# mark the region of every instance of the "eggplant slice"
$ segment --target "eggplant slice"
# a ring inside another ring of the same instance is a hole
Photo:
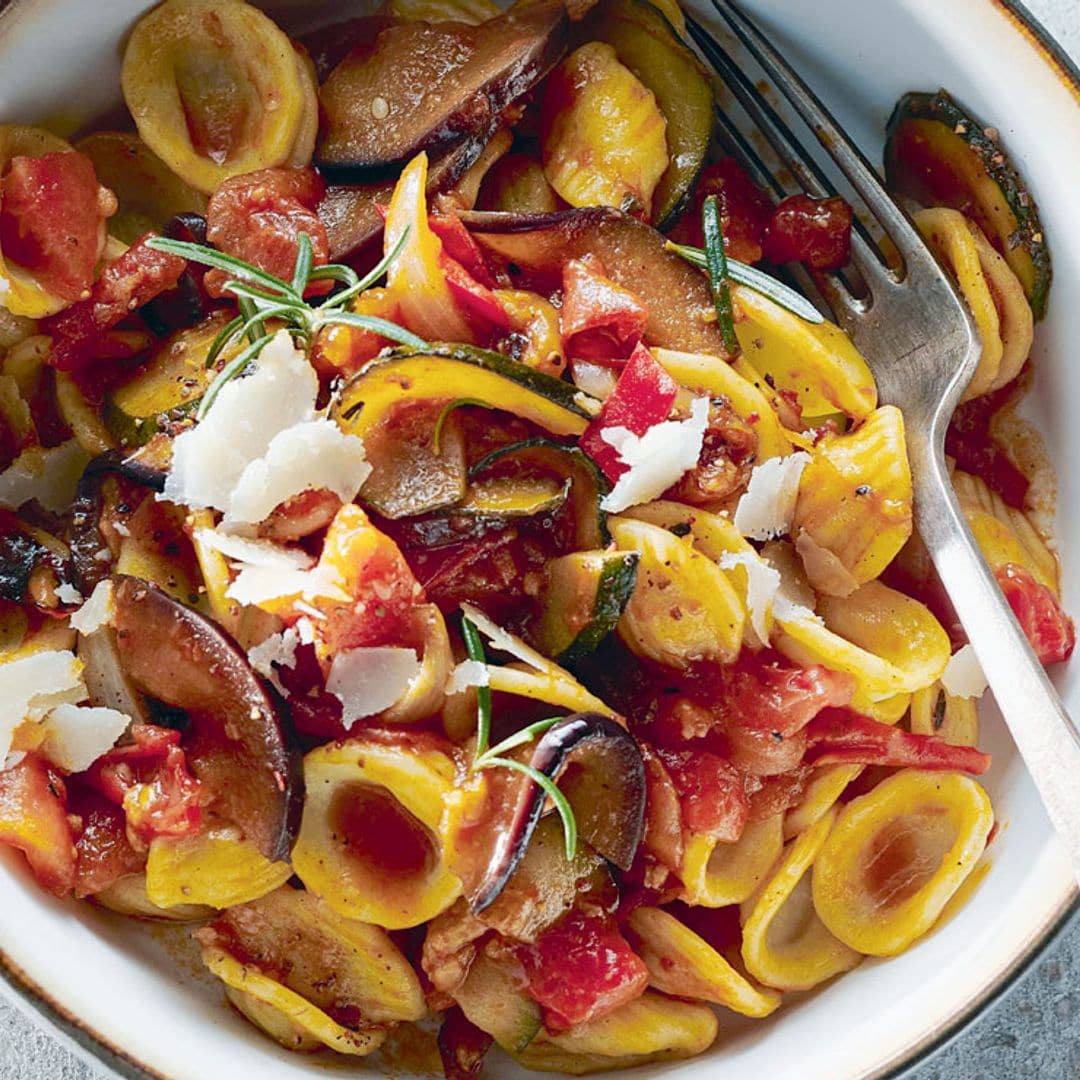
[[[611,719],[597,713],[574,713],[551,727],[534,746],[529,765],[557,782],[574,810],[579,832],[595,851],[620,869],[629,869],[643,835],[645,807],[645,771],[638,746],[627,730]],[[546,794],[533,780],[523,778],[507,831],[501,835],[470,907],[477,915],[493,904],[521,862],[543,812]]]
[[[649,312],[645,336],[650,345],[681,351],[727,357],[706,277],[665,246],[665,238],[654,229],[622,211],[602,206],[538,215],[470,211],[459,217],[482,247],[499,256],[533,282],[558,286],[565,261],[590,253],[600,258],[610,278],[639,297]]]
[[[535,0],[478,26],[455,23],[402,23],[389,26],[370,42],[358,45],[342,59],[323,84],[319,93],[323,124],[315,156],[320,167],[331,179],[359,181],[386,176],[423,150],[434,157],[491,129],[494,120],[554,67],[567,49],[568,20],[562,0]]]
[[[210,793],[211,801],[203,810],[212,825],[234,825],[269,861],[287,858],[300,793],[298,757],[291,752],[277,706],[237,645],[213,622],[144,581],[121,575],[114,577],[114,622],[121,665],[138,690],[151,698],[187,713],[189,724],[183,743],[192,771]]]

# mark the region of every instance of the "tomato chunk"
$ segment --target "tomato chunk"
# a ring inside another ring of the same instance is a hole
[[[972,747],[952,745],[936,736],[913,734],[896,727],[878,722],[847,709],[831,708],[822,711],[808,726],[808,747],[805,759],[807,764],[820,765],[839,763],[851,763],[895,767],[907,767],[931,770],[955,770],[980,775],[990,767],[990,756]]]
[[[838,197],[818,201],[805,195],[796,195],[783,200],[776,208],[764,233],[762,245],[764,256],[774,263],[800,261],[815,270],[837,269],[848,261],[853,214],[850,204]]]
[[[146,243],[151,233],[141,238],[121,256],[107,265],[92,288],[90,298],[79,301],[57,315],[43,321],[41,328],[52,336],[53,346],[47,356],[47,363],[61,370],[71,370],[85,365],[106,333],[142,306],[176,284],[186,268],[186,260],[148,247]]]
[[[580,447],[596,461],[609,480],[615,482],[627,469],[614,447],[603,438],[603,431],[621,425],[639,437],[655,425],[667,419],[678,392],[678,385],[644,345],[638,344],[626,364],[613,391],[604,403],[599,414],[589,425],[579,440]]]
[[[518,950],[527,975],[526,993],[543,1008],[545,1024],[553,1031],[564,1030],[605,1016],[643,993],[649,980],[648,970],[610,919],[573,912],[541,935],[534,945]]]
[[[570,259],[563,268],[563,303],[560,313],[560,326],[567,354],[577,359],[623,362],[643,337],[649,313],[638,297],[609,278],[603,265],[596,257],[588,256],[584,259]]]
[[[734,157],[727,157],[703,170],[689,208],[671,232],[672,240],[700,248],[704,247],[702,228],[702,209],[705,198],[710,195],[717,195],[725,251],[728,256],[741,262],[754,263],[762,258],[762,236],[772,214],[773,206]]]
[[[131,729],[134,744],[113,749],[92,766],[87,775],[92,786],[111,802],[124,809],[129,837],[147,845],[156,836],[186,837],[197,832],[201,824],[200,783],[188,770],[179,731],[148,724],[134,724]]]
[[[7,260],[32,272],[47,292],[70,302],[84,296],[93,283],[94,271],[105,244],[105,219],[116,211],[115,196],[99,184],[91,162],[84,154],[60,151],[37,157],[16,156],[0,182],[0,248]]]
[[[451,294],[459,310],[469,323],[480,339],[489,338],[495,333],[508,331],[511,326],[509,316],[491,289],[474,278],[466,268],[443,250],[439,256],[439,264]]]
[[[135,850],[127,836],[125,815],[122,810],[88,785],[76,778],[69,782],[69,809],[79,820],[81,827],[75,843],[76,853],[76,868],[73,888],[75,896],[79,898],[99,893],[113,884],[121,877],[142,870],[146,857]]]
[[[210,200],[207,211],[207,239],[219,249],[285,281],[291,281],[296,261],[300,233],[307,233],[312,243],[314,266],[328,262],[329,246],[325,227],[315,211],[326,189],[321,177],[310,168],[271,168],[233,177],[222,183]],[[204,279],[207,290],[212,296],[224,296],[223,286],[230,276],[224,271],[210,270]],[[322,293],[332,286],[319,282],[308,293]]]
[[[75,877],[76,856],[73,838],[67,815],[67,795],[63,779],[36,754],[30,754],[17,764],[0,772],[0,842],[22,851],[35,877],[42,886],[57,896],[70,895]]]
[[[733,843],[739,839],[748,819],[749,805],[744,774],[727,760],[708,751],[660,749],[656,752],[666,767],[680,800],[683,824],[688,831],[694,834],[713,836],[722,843]]]
[[[1038,658],[1044,665],[1067,660],[1072,654],[1076,641],[1075,626],[1072,619],[1065,613],[1053,592],[1045,585],[1036,581],[1024,567],[1011,563],[999,568],[995,574],[999,585]]]

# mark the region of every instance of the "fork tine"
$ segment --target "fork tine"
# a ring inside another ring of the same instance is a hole
[[[730,0],[712,0],[714,7],[727,23],[736,37],[754,58],[771,81],[790,103],[843,173],[900,251],[924,248],[921,239],[905,215],[884,190],[873,168],[832,117],[821,101],[735,4]]]

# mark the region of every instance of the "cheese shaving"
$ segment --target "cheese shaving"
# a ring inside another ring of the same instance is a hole
[[[395,647],[371,647],[344,651],[333,658],[325,688],[341,701],[343,709],[342,722],[345,729],[349,730],[357,720],[374,715],[388,708],[406,694],[421,672],[421,665],[413,649]]]
[[[451,673],[446,683],[445,694],[450,695],[461,693],[472,687],[481,687],[490,685],[490,675],[487,665],[479,661],[473,660],[465,660],[458,664]]]
[[[746,605],[752,628],[760,643],[767,646],[769,639],[769,617],[772,612],[776,597],[781,587],[781,575],[777,570],[752,551],[724,553],[718,564],[722,570],[731,570],[741,566],[746,572],[747,582]]]
[[[39,749],[50,762],[69,773],[82,772],[112,748],[131,723],[131,718],[115,709],[71,704],[62,704],[52,709],[41,725],[42,742]]]
[[[495,649],[507,653],[538,671],[548,673],[558,667],[537,651],[533,649],[518,637],[501,628],[479,609],[469,603],[461,603],[462,612],[488,640]]]
[[[789,533],[794,514],[801,474],[812,458],[806,452],[800,451],[784,457],[772,458],[754,467],[746,490],[740,499],[735,511],[734,524],[742,535],[755,540],[765,540]]]
[[[85,602],[70,618],[70,626],[81,634],[86,635],[93,633],[110,622],[113,614],[113,586],[111,581],[107,579],[98,583]]]
[[[6,470],[0,474],[0,507],[16,510],[35,498],[44,510],[54,513],[61,513],[69,507],[74,497],[77,485],[89,458],[76,439],[72,439],[56,447],[47,450],[36,446],[24,450]]]
[[[32,654],[0,665],[0,759],[6,758],[10,750],[14,733],[26,721],[38,722],[57,706],[64,704],[75,704],[86,699],[87,693],[82,676],[82,663],[69,651],[48,650]]]
[[[247,657],[253,669],[268,680],[284,697],[289,695],[281,683],[278,674],[278,668],[294,669],[297,664],[296,649],[301,643],[301,632],[295,627],[290,627],[281,632],[270,635],[266,640],[248,650]]]
[[[83,597],[77,588],[67,582],[60,582],[55,589],[55,594],[60,603],[68,606],[82,603]]]
[[[641,437],[619,425],[601,431],[601,438],[614,448],[627,469],[599,505],[606,511],[615,513],[658,498],[698,462],[708,421],[709,403],[706,398],[698,398],[690,403],[690,417],[680,421],[664,421],[649,428]]]
[[[948,695],[960,698],[980,698],[988,686],[988,682],[973,648],[970,644],[965,644],[956,653],[951,656],[940,678],[941,685]]]
[[[362,440],[346,434],[315,407],[319,386],[315,370],[283,330],[263,349],[252,375],[231,381],[221,391],[213,407],[199,424],[174,439],[172,463],[161,498],[193,508],[213,508],[224,512],[224,524],[253,524],[265,519],[276,506],[308,490],[328,488],[346,502],[353,500],[371,470],[365,458]]]

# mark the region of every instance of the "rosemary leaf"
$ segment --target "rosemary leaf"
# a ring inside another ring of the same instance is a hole
[[[313,251],[311,239],[307,233],[302,231],[298,236],[297,253],[291,289],[302,298],[312,274],[313,264]]]
[[[244,281],[275,293],[285,293],[299,300],[291,286],[277,278],[241,260],[212,248],[186,241],[176,240],[155,235],[146,241],[148,248],[175,255],[203,265],[222,270]]]
[[[550,728],[565,718],[560,716],[543,719],[527,726],[512,734],[477,759],[477,767],[481,767],[484,760],[503,756],[509,751],[534,740],[537,736],[547,732]]]
[[[477,686],[478,713],[477,728],[476,759],[478,759],[487,751],[490,738],[492,707],[491,691],[489,686]],[[462,634],[468,658],[481,663],[486,663],[485,650],[476,626],[469,618],[462,616]]]
[[[717,197],[710,194],[704,201],[702,212],[702,227],[710,286],[719,326],[728,357],[733,359],[739,354],[740,348],[735,331],[730,285]]]
[[[212,367],[223,349],[236,336],[247,331],[244,315],[238,315],[229,322],[218,334],[214,339],[208,351],[204,366],[208,368]]]
[[[552,779],[532,766],[511,758],[495,757],[488,757],[476,767],[482,768],[501,767],[524,774],[541,788],[551,800],[562,821],[568,862],[574,859],[577,848],[577,824],[573,809],[568,800]]]
[[[369,330],[389,339],[416,349],[425,349],[428,343],[416,335],[394,323],[378,317],[337,310],[326,311],[321,308],[315,310],[315,317],[312,322],[311,331],[316,332],[325,326],[333,324],[342,324]]]

